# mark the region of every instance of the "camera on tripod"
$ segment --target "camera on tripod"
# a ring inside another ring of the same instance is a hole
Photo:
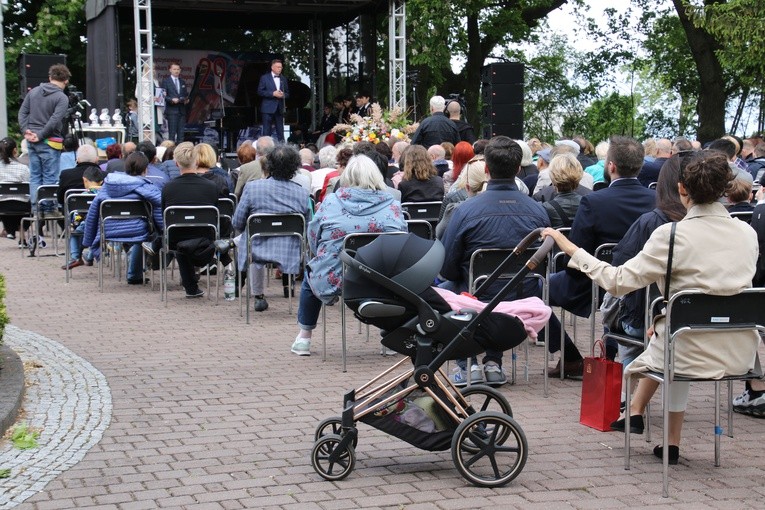
[[[77,90],[76,86],[69,84],[66,91],[69,100],[69,104],[67,114],[68,117],[75,116],[79,113],[80,115],[85,112],[86,107],[90,107],[90,103],[84,99],[84,95],[82,91]]]

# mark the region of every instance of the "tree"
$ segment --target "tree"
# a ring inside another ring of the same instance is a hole
[[[536,137],[542,140],[553,140],[562,136],[561,125],[568,119],[574,118],[581,113],[589,102],[596,97],[601,85],[601,75],[590,74],[586,55],[573,49],[562,36],[554,34],[536,45],[535,52],[515,50],[505,52],[508,59],[525,63],[524,104],[524,131],[528,137]]]
[[[20,103],[19,95],[12,92],[18,90],[19,76],[16,63],[22,53],[67,54],[67,64],[73,74],[72,83],[83,89],[85,78],[85,36],[86,30],[84,6],[86,0],[18,0],[10,3],[4,17],[5,25],[6,65],[6,85],[8,93],[7,99],[9,114],[9,133],[18,132],[16,116]]]
[[[581,114],[569,117],[563,123],[563,132],[569,136],[577,134],[582,134],[595,143],[604,140],[608,140],[610,136],[615,135],[630,136],[643,139],[645,128],[644,121],[635,115],[635,97],[627,96],[614,92],[607,96],[594,100]]]
[[[458,3],[439,0],[409,0],[407,4],[408,25],[407,29],[410,52],[410,63],[419,73],[419,104],[427,104],[427,96],[437,89],[445,93],[464,93],[468,112],[468,121],[476,127],[479,123],[479,92],[481,80],[481,69],[485,62],[497,49],[529,38],[531,31],[547,14],[567,3],[568,0],[467,0]],[[454,57],[465,62],[461,70],[455,73],[450,66]],[[571,0],[581,6],[581,0]]]

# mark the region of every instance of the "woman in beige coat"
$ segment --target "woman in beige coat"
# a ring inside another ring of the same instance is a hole
[[[695,156],[681,172],[678,187],[681,201],[688,211],[684,219],[677,223],[675,237],[669,293],[692,289],[715,295],[733,295],[751,286],[758,254],[757,236],[749,225],[732,218],[718,200],[727,190],[733,177],[725,156],[717,152],[704,152]],[[672,224],[665,224],[654,231],[641,252],[621,266],[615,267],[599,260],[576,246],[554,229],[546,229],[542,235],[553,237],[561,249],[572,257],[568,265],[583,272],[614,296],[621,296],[655,282],[660,290],[664,289]],[[730,333],[725,343],[708,341],[708,336],[715,333],[699,333],[687,336],[675,346],[675,374],[700,378],[715,378],[746,373],[753,367],[759,338],[755,332]],[[625,371],[625,378],[650,370],[663,371],[665,323],[663,317],[656,319],[648,348]],[[688,395],[688,383],[674,382],[671,387],[670,400],[669,453],[670,463],[677,463],[682,424]],[[658,382],[641,377],[631,403],[629,424],[632,433],[643,433],[643,411],[658,387]],[[614,430],[624,430],[625,421],[624,417],[612,424]],[[657,446],[653,453],[661,458],[663,447]]]

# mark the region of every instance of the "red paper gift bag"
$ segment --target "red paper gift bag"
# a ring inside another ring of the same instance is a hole
[[[584,358],[580,419],[581,424],[603,431],[611,431],[610,424],[619,418],[620,410],[621,391],[622,377],[622,367],[621,363],[610,361],[603,356],[603,349],[601,344],[601,357],[592,356]]]

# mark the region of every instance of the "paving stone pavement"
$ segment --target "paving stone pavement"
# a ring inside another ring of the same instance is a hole
[[[24,415],[17,423],[25,423],[30,429],[40,431],[39,448],[18,451],[9,440],[0,445],[0,467],[11,470],[11,477],[0,480],[0,508],[12,508],[42,490],[50,481],[79,462],[92,447],[99,442],[111,419],[111,395],[105,377],[88,362],[60,344],[32,332],[20,330],[12,325],[5,329],[4,342],[18,353],[25,366],[26,394],[23,407]]]
[[[549,398],[542,396],[542,347],[531,346],[530,381],[502,388],[528,438],[530,453],[524,471],[504,489],[475,488],[459,476],[448,452],[425,452],[361,424],[356,469],[345,481],[326,482],[313,472],[310,462],[313,432],[319,420],[340,414],[343,392],[360,385],[392,363],[379,355],[379,344],[359,333],[355,324],[350,325],[348,372],[341,372],[338,309],[329,307],[328,361],[322,361],[320,331],[311,357],[296,357],[288,351],[296,333],[295,316],[288,314],[280,283],[274,279],[265,293],[271,306],[266,313],[253,313],[249,327],[239,315],[238,303],[185,299],[178,283],[171,283],[167,308],[148,287],[131,286],[107,276],[103,294],[97,290],[97,268],[77,267],[69,284],[65,284],[60,257],[21,258],[13,242],[0,243],[0,271],[7,276],[9,313],[15,326],[58,342],[86,360],[105,376],[112,395],[112,420],[102,437],[77,464],[61,473],[17,508],[41,510],[67,508],[151,509],[155,508],[232,509],[249,508],[314,509],[376,508],[416,510],[500,507],[504,508],[577,509],[622,507],[761,508],[765,493],[762,455],[765,421],[735,415],[735,438],[722,437],[722,467],[713,467],[712,384],[693,386],[680,462],[670,470],[670,498],[661,498],[661,465],[650,452],[661,431],[656,426],[653,443],[634,435],[632,470],[623,470],[623,435],[596,431],[578,424],[581,382],[551,380]],[[577,328],[581,337],[588,328],[582,320]],[[658,405],[654,407],[654,423],[658,422]]]

